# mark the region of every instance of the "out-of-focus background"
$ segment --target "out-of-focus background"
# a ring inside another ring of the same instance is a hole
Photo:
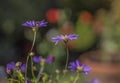
[[[28,52],[31,46],[33,37],[33,34],[30,28],[27,28],[21,25],[26,21],[31,20],[40,20],[44,19],[48,22],[48,26],[43,28],[40,28],[37,34],[36,44],[35,45],[34,52],[36,52],[36,55],[41,55],[45,57],[49,56],[50,55],[54,55],[57,63],[57,66],[63,67],[65,62],[65,56],[64,45],[61,43],[55,46],[53,42],[51,42],[51,38],[57,35],[62,34],[78,34],[79,36],[78,40],[70,41],[68,45],[70,53],[69,61],[74,61],[72,60],[78,59],[83,63],[91,66],[92,67],[92,71],[88,77],[88,81],[93,79],[96,78],[101,82],[99,83],[119,83],[120,81],[120,9],[119,11],[120,5],[120,0],[1,0],[0,5],[0,67],[0,78],[2,79],[6,77],[5,68],[6,64],[10,62],[11,61],[21,61],[25,63],[27,55]],[[1,81],[0,83],[5,83]]]

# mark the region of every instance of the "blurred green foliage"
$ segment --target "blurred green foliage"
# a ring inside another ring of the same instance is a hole
[[[76,26],[75,32],[79,35],[78,39],[76,41],[77,46],[76,44],[77,51],[78,50],[85,51],[86,50],[92,47],[92,46],[95,42],[96,36],[93,29],[91,25],[86,25],[79,22],[81,21],[77,21]]]

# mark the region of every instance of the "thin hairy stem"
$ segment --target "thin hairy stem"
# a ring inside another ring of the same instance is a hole
[[[33,64],[32,55],[31,57],[31,72],[34,79],[35,77],[33,69]]]
[[[25,76],[25,80],[27,77],[27,73],[28,61],[30,56],[28,54],[26,62],[26,67]]]
[[[32,46],[30,50],[31,53],[35,44],[36,38],[36,30],[33,29],[34,34]]]
[[[37,80],[38,82],[40,78],[42,73],[43,73],[44,67],[43,65],[39,71],[37,78]]]
[[[32,45],[27,57],[26,64],[26,68],[25,77],[25,81],[27,78],[27,74],[28,70],[27,72],[28,65],[28,62],[31,55],[30,55],[32,52],[33,48],[35,44],[36,36],[36,29],[33,28],[34,35]]]
[[[65,43],[66,49],[66,57],[67,57],[66,61],[65,70],[67,70],[68,63],[69,55],[69,51],[67,45],[67,43]]]
[[[79,78],[79,72],[77,72],[77,74],[73,82],[74,83],[76,83]]]
[[[18,80],[12,79],[7,79],[10,81],[20,83]]]
[[[56,82],[59,83],[60,77],[58,73],[56,76]]]

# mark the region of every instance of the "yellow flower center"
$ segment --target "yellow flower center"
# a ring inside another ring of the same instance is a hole
[[[36,32],[37,29],[38,28],[34,27],[32,28],[33,32]]]
[[[44,66],[46,60],[44,59],[42,59],[40,64],[42,65],[40,66]]]
[[[68,36],[66,35],[61,36],[63,37],[63,40],[67,40],[68,38]]]
[[[78,71],[81,71],[82,69],[81,65],[80,67],[79,65],[77,68]]]
[[[43,59],[41,61],[42,63],[46,63],[44,62],[47,60]]]
[[[29,54],[30,56],[34,56],[34,52],[30,52]]]

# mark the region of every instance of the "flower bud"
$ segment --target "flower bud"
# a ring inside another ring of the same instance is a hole
[[[36,66],[33,66],[33,70],[36,71],[37,70]]]
[[[23,62],[18,62],[14,65],[17,67],[20,67],[22,63]]]
[[[65,75],[68,71],[69,70],[63,70],[63,74]]]
[[[60,72],[57,68],[55,72],[57,73],[55,74],[57,74],[61,73]]]
[[[30,52],[29,54],[30,56],[34,56],[34,52]]]

